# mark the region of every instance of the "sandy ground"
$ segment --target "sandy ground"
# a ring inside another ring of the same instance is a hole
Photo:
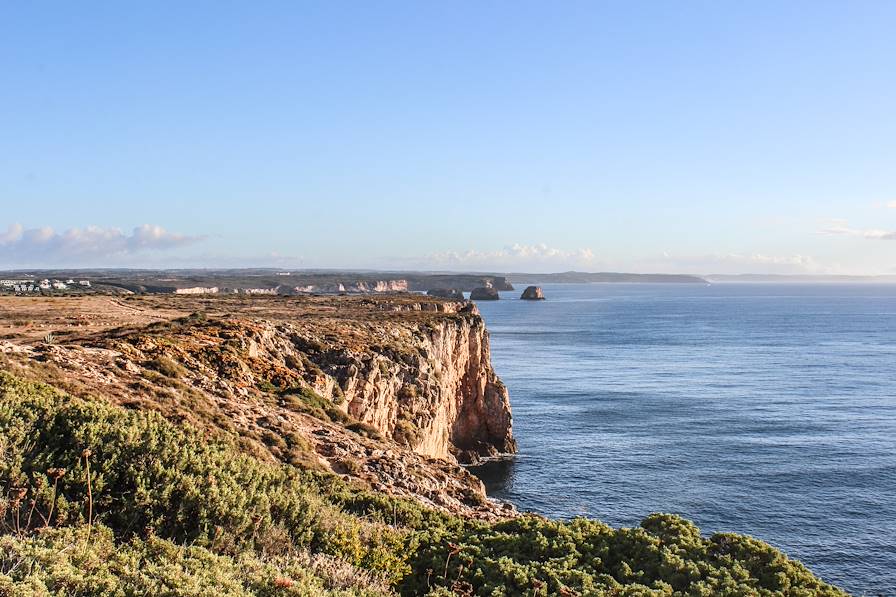
[[[34,345],[51,333],[56,341],[71,342],[114,328],[123,327],[141,327],[157,321],[169,320],[200,312],[212,317],[233,317],[291,321],[352,320],[362,322],[373,322],[391,319],[403,320],[438,317],[432,310],[407,312],[403,308],[422,305],[433,308],[451,301],[413,294],[400,293],[376,295],[323,296],[174,295],[170,294],[117,296],[109,295],[43,297],[0,296],[0,340],[18,345]]]
[[[59,337],[72,338],[126,325],[145,325],[152,322],[186,315],[191,312],[165,305],[153,304],[110,296],[61,297],[32,297],[4,296],[0,299],[0,338],[14,343],[32,344],[41,340],[51,333]]]

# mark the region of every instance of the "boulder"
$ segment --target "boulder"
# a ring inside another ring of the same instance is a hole
[[[461,290],[454,288],[439,288],[437,289],[429,289],[426,295],[454,300],[466,300]]]
[[[545,297],[542,288],[537,286],[528,286],[524,291],[521,296],[521,300],[545,300]]]
[[[482,301],[487,300],[499,300],[500,297],[497,289],[490,287],[480,287],[472,290],[470,298],[472,300],[478,300]]]

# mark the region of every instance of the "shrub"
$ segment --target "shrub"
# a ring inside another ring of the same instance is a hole
[[[350,458],[341,458],[337,463],[337,467],[340,472],[352,475],[357,475],[361,472],[362,468],[361,464],[357,460]]]
[[[346,429],[363,436],[377,440],[382,440],[382,435],[377,428],[367,423],[355,421],[346,425]]]
[[[672,514],[651,514],[636,528],[615,529],[594,520],[552,521],[532,514],[496,523],[463,519],[408,501],[366,491],[337,477],[264,462],[240,451],[238,442],[212,441],[188,426],[177,427],[155,414],[72,398],[42,384],[23,383],[0,371],[0,484],[8,491],[0,502],[0,524],[16,536],[0,536],[0,595],[126,594],[133,595],[175,594],[182,595],[231,595],[320,594],[316,572],[289,566],[296,554],[309,553],[386,577],[403,595],[617,595],[843,597],[847,594],[819,580],[804,567],[762,541],[729,533],[703,537],[695,525]],[[76,534],[94,531],[94,542],[81,549],[59,549],[79,542]],[[291,448],[303,449],[299,438],[277,438]],[[52,528],[89,523],[85,530]],[[47,526],[35,537],[28,532]]]
[[[81,457],[83,449],[92,450],[93,484],[93,510],[102,522],[118,532],[134,534],[150,527],[161,537],[233,553],[250,548],[275,553],[302,547],[345,558],[350,562],[399,578],[407,569],[401,547],[406,542],[406,531],[365,521],[341,511],[339,499],[327,499],[312,474],[288,465],[267,464],[244,454],[227,442],[210,442],[188,426],[176,427],[155,413],[126,410],[103,403],[89,402],[59,394],[46,386],[19,382],[0,372],[0,448],[8,456],[0,461],[0,484],[28,488],[28,498],[36,500],[38,512],[48,512],[52,503],[45,472],[51,468],[66,468],[70,471],[59,483],[55,518],[59,524],[74,524],[85,521],[88,502],[85,463]],[[8,510],[4,522],[10,526],[21,512]],[[334,534],[331,525],[339,527],[351,540]],[[349,491],[331,484],[335,494]]]
[[[410,421],[406,419],[398,418],[393,434],[393,439],[399,444],[413,449],[418,445],[421,439],[421,431]]]
[[[0,537],[0,594],[18,597],[35,597],[79,595],[112,595],[202,597],[213,595],[224,597],[283,596],[371,597],[390,594],[388,587],[375,576],[337,561],[300,552],[286,557],[260,558],[247,553],[234,557],[217,555],[202,547],[185,547],[154,536],[144,539],[135,538],[122,542],[116,541],[112,530],[106,527],[94,528],[90,534],[85,526],[51,530],[30,538]]]
[[[690,595],[829,596],[845,597],[845,593],[820,581],[803,566],[761,541],[739,535],[715,535],[705,539],[693,523],[670,514],[655,514],[646,518],[638,528],[614,529],[597,521],[578,519],[568,522],[553,521],[530,515],[497,524],[469,523],[458,532],[433,531],[419,534],[419,545],[412,564],[414,572],[402,585],[403,594],[418,594],[434,584],[451,587],[456,582],[466,583],[476,595],[506,596],[527,594],[650,595]]]
[[[156,371],[169,378],[178,379],[185,376],[187,373],[186,369],[167,356],[159,356],[149,361],[146,366]]]
[[[291,388],[280,393],[280,399],[281,405],[300,412],[304,412],[322,420],[337,423],[347,423],[352,419],[332,402],[321,396],[309,388],[302,387],[298,388]]]

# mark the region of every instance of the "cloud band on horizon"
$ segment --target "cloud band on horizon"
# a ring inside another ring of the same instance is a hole
[[[19,222],[8,226],[6,230],[0,233],[0,262],[14,264],[28,265],[50,259],[64,264],[79,260],[102,259],[119,256],[129,256],[146,252],[170,250],[190,245],[204,240],[206,236],[195,236],[172,233],[157,225],[143,224],[134,228],[128,233],[120,229],[89,226],[82,228],[72,228],[59,232],[50,227],[26,228]]]

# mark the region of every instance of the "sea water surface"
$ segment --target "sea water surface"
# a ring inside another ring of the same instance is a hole
[[[493,364],[510,391],[519,454],[512,460],[476,468],[492,496],[511,501],[522,509],[556,517],[587,515],[617,526],[634,526],[650,512],[674,512],[695,521],[704,533],[731,531],[757,536],[807,564],[815,573],[857,595],[896,595],[896,285],[717,284],[713,285],[629,284],[558,285],[544,285],[546,302],[517,301],[520,291],[502,293],[502,301],[478,303],[491,334]]]

